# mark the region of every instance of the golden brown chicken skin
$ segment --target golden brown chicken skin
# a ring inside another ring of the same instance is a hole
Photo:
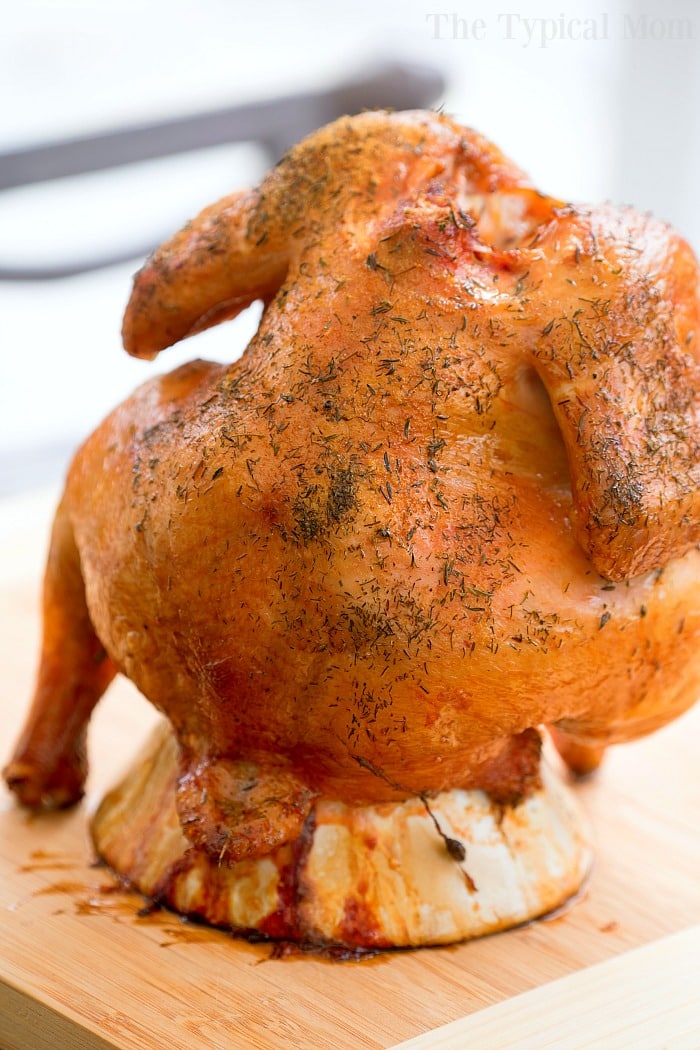
[[[543,195],[494,146],[443,116],[422,113],[373,113],[337,121],[294,148],[254,191],[237,194],[208,209],[160,250],[138,275],[123,327],[128,351],[143,358],[262,299],[267,304],[258,331],[240,360],[228,367],[198,361],[145,384],[94,432],[75,457],[58,514],[46,580],[44,649],[34,707],[5,777],[25,804],[64,804],[79,796],[85,769],[83,738],[89,712],[117,668],[173,723],[182,752],[177,806],[190,841],[228,859],[260,854],[297,835],[318,795],[354,802],[387,800],[454,787],[481,787],[508,801],[526,792],[537,777],[540,725],[550,724],[564,756],[580,771],[594,767],[606,745],[651,731],[686,710],[700,691],[699,306],[697,264],[688,246],[669,228],[629,209],[573,207]]]

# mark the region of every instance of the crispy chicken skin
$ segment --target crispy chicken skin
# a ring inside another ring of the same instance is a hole
[[[66,804],[80,796],[85,769],[84,736],[89,713],[117,669],[172,721],[181,748],[178,811],[189,841],[229,860],[258,855],[296,836],[319,794],[349,803],[388,800],[455,787],[481,787],[508,801],[526,792],[538,774],[539,726],[548,723],[563,754],[580,772],[595,767],[605,746],[652,731],[685,710],[700,692],[699,271],[689,247],[668,227],[630,209],[573,207],[543,195],[492,144],[442,115],[376,112],[338,121],[302,142],[252,191],[233,195],[208,209],[154,254],[137,276],[124,324],[125,347],[142,358],[240,311],[257,298],[267,304],[258,331],[240,360],[228,367],[197,361],[143,385],[78,450],[56,520],[45,586],[45,638],[34,705],[5,778],[26,805]]]

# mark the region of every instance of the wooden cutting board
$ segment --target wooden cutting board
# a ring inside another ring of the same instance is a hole
[[[143,899],[120,888],[106,870],[94,867],[87,831],[89,812],[126,765],[155,719],[150,707],[125,681],[118,681],[97,710],[90,734],[91,774],[85,803],[70,812],[38,817],[19,810],[4,789],[0,794],[0,1046],[7,1050],[55,1048],[129,1048],[133,1050],[303,1047],[386,1048],[431,1032],[415,1046],[545,1046],[543,1041],[525,1041],[525,1032],[549,1005],[544,1027],[571,1016],[574,1002],[582,1020],[550,1046],[700,1046],[700,975],[696,1005],[686,1005],[697,969],[698,931],[690,929],[700,922],[700,707],[652,737],[614,750],[597,776],[575,788],[597,831],[597,863],[584,898],[560,917],[456,947],[392,953],[359,962],[334,963],[311,955],[274,959],[269,946],[238,942],[224,933],[185,923],[166,911],[140,916]],[[39,584],[54,494],[44,493],[0,504],[0,762],[7,760],[31,691],[37,649]],[[638,993],[645,973],[651,990],[672,977],[674,965],[684,968],[684,1043],[670,1038],[679,1012]],[[624,1020],[623,1027],[656,1013],[658,1041],[607,1042],[596,1002],[605,997],[607,1023]],[[622,969],[586,968],[612,958]],[[619,1002],[609,994],[611,980],[620,982]],[[626,997],[625,972],[638,992]],[[494,1038],[497,1031],[508,1033],[506,1042]],[[451,1021],[459,1027],[434,1031]],[[641,944],[650,948],[624,955]]]

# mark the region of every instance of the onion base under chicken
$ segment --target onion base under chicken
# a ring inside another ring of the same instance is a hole
[[[176,740],[167,722],[161,723],[122,782],[105,797],[92,820],[92,835],[99,855],[141,892],[183,914],[241,933],[322,946],[337,945],[354,948],[386,948],[452,943],[512,927],[556,908],[579,890],[589,871],[592,857],[588,827],[571,793],[543,761],[541,786],[515,806],[495,804],[482,790],[451,790],[429,798],[411,798],[402,802],[354,806],[324,798],[317,800],[300,837],[265,856],[222,864],[201,849],[192,847],[182,832],[174,803],[178,771]]]

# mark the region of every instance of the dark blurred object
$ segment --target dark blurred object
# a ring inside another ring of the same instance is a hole
[[[374,108],[403,109],[422,108],[431,104],[441,95],[445,85],[442,76],[432,68],[408,63],[389,63],[328,90],[236,106],[0,153],[0,191],[116,167],[235,142],[257,142],[267,151],[273,164],[292,145],[317,128],[343,115]],[[150,244],[88,260],[40,267],[0,267],[0,280],[49,280],[91,271],[148,254],[156,245]]]

